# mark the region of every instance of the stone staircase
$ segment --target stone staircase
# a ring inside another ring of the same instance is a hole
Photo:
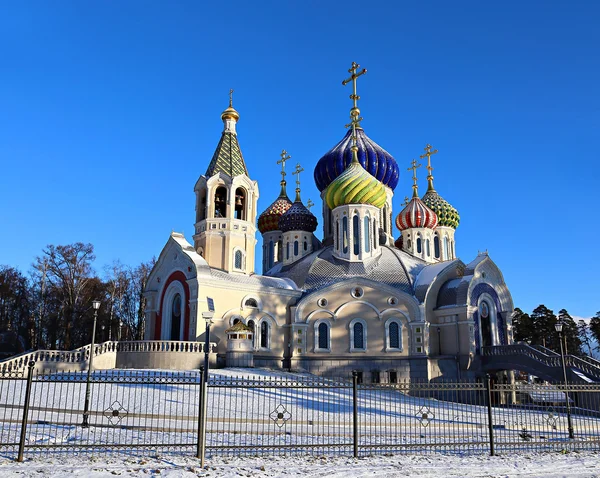
[[[564,380],[561,355],[544,347],[525,344],[513,344],[509,345],[483,347],[481,361],[483,371],[490,372],[505,370],[519,370],[534,375],[551,382],[563,382]],[[570,355],[565,355],[565,366],[567,370],[567,381],[574,383],[600,383],[600,362],[590,357],[583,358]]]

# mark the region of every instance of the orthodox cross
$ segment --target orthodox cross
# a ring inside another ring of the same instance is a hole
[[[350,77],[342,81],[342,85],[344,86],[350,82],[352,82],[353,86],[353,93],[349,96],[353,101],[353,106],[351,110],[351,123],[345,126],[348,127],[352,126],[353,130],[353,145],[356,145],[356,135],[355,130],[357,126],[360,126],[360,122],[363,118],[359,117],[360,111],[357,106],[357,102],[360,98],[357,94],[357,79],[361,76],[367,72],[367,70],[363,69],[357,72],[360,67],[356,62],[352,62],[352,67],[347,71],[352,74]]]
[[[312,206],[314,206],[314,204],[311,199],[308,199],[307,204],[306,206],[309,211]]]
[[[412,176],[413,182],[413,187],[412,185],[413,191],[413,197],[418,197],[418,190],[417,179],[416,170],[422,166],[421,163],[417,165],[417,161],[413,159],[411,168],[407,168],[408,171],[412,170],[413,172],[413,178]]]
[[[285,164],[287,160],[291,159],[291,155],[289,155],[285,149],[283,149],[281,155],[281,159],[277,161],[277,164],[281,164],[282,169],[281,170],[282,182],[283,180],[284,182],[286,173],[285,172]]]
[[[232,107],[232,97],[234,90],[232,89],[230,89],[229,96],[229,107]]]
[[[403,206],[404,206],[408,205],[409,201],[409,200],[408,196],[405,196]]]
[[[438,150],[436,149],[432,151],[432,146],[428,143],[425,148],[425,154],[421,155],[419,159],[423,159],[427,158],[428,163],[427,166],[428,174],[427,179],[429,183],[429,189],[433,189],[433,177],[432,173],[433,169],[431,166],[431,156],[438,153]]]
[[[297,163],[295,171],[292,173],[297,176],[296,181],[296,201],[300,201],[300,173],[304,171],[304,169],[299,165],[301,164]]]

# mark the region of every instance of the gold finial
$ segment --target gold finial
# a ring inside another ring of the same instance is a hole
[[[418,197],[418,188],[416,170],[422,166],[421,164],[417,164],[417,161],[413,159],[412,162],[412,167],[406,169],[408,170],[412,170],[413,172],[413,178],[412,176],[413,182],[413,187],[412,185],[413,191],[413,197]]]
[[[405,202],[401,205],[406,206],[407,206],[409,202],[409,200],[408,196],[405,196],[404,201]]]
[[[428,164],[427,166],[428,174],[427,178],[428,182],[428,190],[434,190],[433,181],[434,178],[432,174],[433,169],[431,166],[431,156],[438,153],[438,150],[436,149],[432,151],[432,146],[428,143],[425,148],[425,154],[421,155],[419,159],[423,159],[427,158]]]
[[[357,71],[360,67],[356,62],[352,62],[352,67],[347,71],[352,74],[350,77],[342,81],[343,87],[351,81],[353,85],[353,93],[349,96],[353,101],[353,106],[350,111],[351,122],[345,128],[352,127],[352,145],[351,149],[353,152],[353,156],[352,161],[358,162],[358,150],[356,134],[356,128],[360,127],[360,123],[363,119],[360,115],[360,110],[358,109],[357,102],[360,98],[357,94],[357,79],[368,71],[365,68],[358,72]]]
[[[232,107],[232,98],[234,90],[232,89],[230,89],[229,96],[229,107]]]
[[[315,205],[314,204],[310,198],[309,198],[307,202],[306,208],[310,211],[310,208]]]
[[[300,173],[304,171],[304,169],[299,165],[301,164],[297,163],[295,170],[293,174],[297,176],[296,181],[296,196],[295,201],[301,201],[300,196]]]
[[[281,155],[281,159],[277,161],[277,164],[281,164],[282,169],[280,173],[282,177],[282,179],[280,183],[282,188],[281,191],[280,196],[287,196],[286,189],[285,190],[286,185],[285,176],[286,176],[285,169],[285,162],[291,158],[291,154],[290,156],[285,149],[283,149]]]

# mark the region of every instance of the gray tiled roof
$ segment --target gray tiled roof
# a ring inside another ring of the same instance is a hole
[[[215,269],[211,269],[210,274],[216,279],[222,280],[227,282],[231,282],[265,287],[290,290],[298,290],[292,282],[285,278],[270,277],[258,275],[230,274],[220,270]]]
[[[469,285],[473,277],[472,275],[462,277],[449,280],[442,285],[438,294],[436,307],[438,308],[448,306],[463,306],[467,304],[467,297]]]
[[[424,267],[425,263],[395,248],[381,246],[382,251],[380,256],[369,261],[354,263],[338,260],[333,255],[333,245],[313,253],[292,265],[273,269],[267,274],[279,277],[286,277],[291,279],[308,293],[355,277],[360,277],[385,284],[412,295],[414,282],[418,273]]]

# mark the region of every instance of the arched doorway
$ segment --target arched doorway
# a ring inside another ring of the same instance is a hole
[[[180,294],[176,294],[172,301],[171,311],[171,315],[170,340],[181,340],[181,330],[182,308],[182,302]]]
[[[482,300],[479,305],[480,330],[481,336],[481,344],[483,347],[490,346],[494,345],[493,333],[492,316],[490,304],[486,300]]]

